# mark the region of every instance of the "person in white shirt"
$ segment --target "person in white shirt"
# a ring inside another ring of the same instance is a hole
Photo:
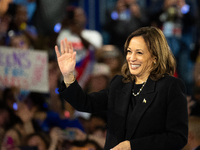
[[[102,36],[99,31],[87,29],[85,28],[86,24],[86,17],[85,13],[83,9],[79,7],[69,7],[67,11],[67,14],[65,19],[67,23],[66,28],[63,23],[62,28],[57,38],[57,45],[60,45],[60,41],[65,38],[67,38],[72,44],[77,54],[76,57],[76,63],[79,64],[76,68],[76,73],[75,73],[82,87],[84,87],[87,79],[92,71],[94,63],[94,51],[102,46],[103,40]],[[80,68],[82,69],[77,69]]]

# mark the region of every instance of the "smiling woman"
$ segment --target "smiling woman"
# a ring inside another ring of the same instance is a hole
[[[128,63],[129,69],[131,74],[134,75],[136,80],[135,83],[138,84],[142,83],[146,81],[153,67],[152,64],[156,63],[156,58],[154,55],[152,58],[151,54],[148,49],[144,40],[142,36],[137,36],[139,37],[133,37],[131,40],[127,49],[127,53],[126,58]]]
[[[161,78],[164,74],[173,75],[175,71],[176,66],[176,62],[174,57],[166,40],[164,35],[160,29],[154,28],[152,27],[150,28],[146,27],[148,28],[143,28],[139,29],[131,34],[127,39],[125,46],[124,53],[125,51],[127,61],[122,68],[122,72],[124,77],[124,81],[130,82],[130,81],[136,79],[137,84],[142,82],[138,82],[137,79],[138,75],[142,75],[144,79],[141,79],[141,81],[145,82],[145,77],[143,76],[146,76],[146,80],[147,79],[149,75],[153,80],[157,80]],[[140,69],[144,71],[143,73],[141,70],[140,74],[135,74],[131,71],[135,70],[139,71]],[[136,66],[131,69],[130,66],[135,64],[139,66]],[[136,59],[131,55],[135,54]],[[130,56],[131,56],[136,60],[132,60]],[[147,74],[142,74],[145,72]]]
[[[185,86],[182,80],[174,77],[173,76],[175,69],[175,59],[161,30],[153,27],[144,27],[135,31],[127,38],[124,51],[126,57],[126,61],[122,68],[122,75],[117,75],[112,79],[108,89],[89,94],[84,93],[76,79],[75,82],[73,73],[75,68],[76,52],[73,51],[73,48],[67,40],[61,41],[61,56],[57,46],[55,47],[58,63],[65,82],[62,83],[59,89],[61,96],[65,99],[77,110],[92,113],[107,111],[107,132],[106,141],[104,149],[107,150],[111,149],[114,150],[120,149],[127,150],[135,149],[144,150],[176,150],[181,149],[187,144],[188,130],[188,119],[186,94]]]

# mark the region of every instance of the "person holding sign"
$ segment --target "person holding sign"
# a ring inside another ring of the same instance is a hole
[[[61,41],[61,54],[56,45],[55,49],[58,63],[64,79],[59,89],[61,96],[71,104],[76,110],[94,113],[104,111],[106,110],[108,119],[107,126],[108,126],[105,146],[104,149],[107,150],[111,149],[116,150],[120,149],[127,150],[176,150],[181,149],[187,144],[188,130],[188,121],[186,93],[185,86],[182,80],[174,77],[173,76],[175,69],[175,60],[173,55],[161,30],[154,27],[143,27],[130,34],[126,41],[124,50],[126,58],[126,61],[122,68],[122,75],[117,75],[111,80],[109,88],[101,91],[89,94],[85,94],[75,78],[73,74],[76,63],[76,52],[74,52],[70,42],[65,39]]]

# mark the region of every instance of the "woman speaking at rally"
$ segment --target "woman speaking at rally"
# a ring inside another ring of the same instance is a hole
[[[59,89],[60,93],[76,110],[93,113],[107,110],[108,125],[106,141],[104,149],[107,150],[111,149],[114,150],[180,150],[186,145],[188,133],[188,121],[186,93],[185,86],[181,79],[173,77],[176,63],[173,55],[161,30],[153,27],[143,27],[134,32],[127,38],[124,49],[126,61],[122,68],[122,75],[116,75],[110,82],[109,88],[95,93],[85,94],[75,78],[73,73],[75,69],[76,61],[76,52],[74,52],[71,43],[65,39],[61,41],[61,48],[60,53],[57,46],[55,48],[59,67],[64,79]]]

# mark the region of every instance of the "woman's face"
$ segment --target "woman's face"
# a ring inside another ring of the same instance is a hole
[[[128,44],[126,59],[127,60],[130,72],[133,75],[135,75],[137,81],[138,78],[139,80],[145,82],[148,77],[150,74],[153,62],[155,61],[155,58],[151,57],[151,56],[150,52],[149,52],[146,44],[142,36],[136,36],[138,37],[133,37],[130,41],[129,46]]]

